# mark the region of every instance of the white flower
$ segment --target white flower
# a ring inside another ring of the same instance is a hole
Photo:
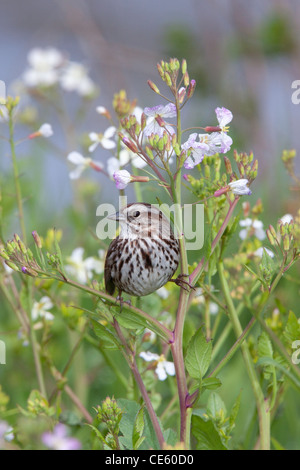
[[[140,169],[144,168],[147,164],[147,162],[142,158],[138,155],[134,153],[131,151],[126,147],[120,151],[119,156],[120,162],[120,166],[124,166],[129,163],[131,162],[134,167]],[[122,142],[121,145],[125,145]]]
[[[261,221],[257,220],[253,220],[249,218],[240,221],[239,223],[241,227],[246,227],[240,231],[239,235],[242,240],[245,240],[248,236],[253,235],[260,240],[264,240],[266,236],[265,232],[263,228],[263,224]]]
[[[104,268],[103,261],[99,259],[93,257],[89,257],[84,260],[83,257],[84,249],[81,247],[77,247],[79,248],[74,249],[71,255],[67,260],[69,264],[66,265],[65,268],[68,274],[69,274],[78,280],[82,284],[86,284],[93,276],[93,270],[98,274],[102,273]]]
[[[262,258],[264,250],[272,259],[274,257],[274,253],[272,251],[265,247],[259,247],[254,253],[255,256]]]
[[[286,214],[280,218],[279,221],[280,222],[283,224],[288,224],[293,220],[293,216],[290,214]]]
[[[54,48],[48,48],[44,49],[38,48],[34,48],[29,52],[27,57],[30,68],[25,71],[23,75],[23,79],[26,86],[30,87],[43,86],[51,86],[57,83],[59,79],[59,68],[63,62],[64,58],[60,51]]]
[[[122,190],[120,189],[125,189],[127,185],[131,182],[132,178],[130,174],[127,170],[118,170],[114,172],[113,177],[116,183],[116,185],[117,189]]]
[[[69,62],[62,72],[60,79],[60,83],[62,88],[67,91],[76,91],[79,95],[84,96],[88,96],[95,92],[95,86],[93,82],[88,75],[88,71],[82,64],[75,62]]]
[[[157,290],[156,289],[156,294],[157,294],[163,299],[169,298],[168,297],[170,292],[163,286],[164,287],[162,287]]]
[[[47,138],[53,135],[53,130],[51,125],[47,123],[44,123],[39,129],[37,132],[42,136],[46,138]]]
[[[113,175],[116,171],[120,169],[120,161],[115,157],[110,157],[107,161],[107,172],[109,175],[111,179],[113,179]]]
[[[90,140],[94,143],[89,147],[89,151],[92,152],[96,149],[99,144],[105,149],[112,149],[116,147],[116,142],[110,139],[115,135],[116,129],[114,126],[111,126],[107,128],[103,134],[98,134],[92,131],[89,135]]]
[[[250,189],[248,187],[248,180],[246,179],[239,179],[228,184],[228,185],[233,193],[237,195],[251,195],[252,193]]]
[[[38,320],[39,318],[43,318],[48,321],[54,320],[54,316],[48,311],[54,306],[51,300],[48,296],[45,296],[41,298],[39,302],[34,302],[31,313],[32,319],[34,321]]]
[[[97,162],[91,159],[92,158],[87,158],[81,155],[79,152],[74,151],[70,153],[69,153],[67,157],[68,161],[69,161],[75,165],[76,165],[76,168],[69,173],[70,180],[71,179],[78,179],[86,168],[91,167],[97,171],[101,171],[103,169],[103,165],[99,162]]]
[[[149,362],[155,361],[156,362],[156,366],[155,371],[160,381],[164,381],[167,377],[167,375],[174,376],[175,374],[175,367],[173,362],[166,361],[164,355],[159,355],[148,351],[146,352],[142,352],[138,355],[146,361]]]
[[[187,169],[192,169],[203,160],[204,156],[208,154],[209,150],[209,145],[205,142],[198,142],[196,141],[198,134],[194,133],[189,136],[187,141],[182,145],[182,149],[191,153],[185,161],[183,166]]]
[[[152,134],[158,134],[161,138],[166,129],[169,133],[173,134],[175,132],[172,126],[167,124],[163,127],[156,121],[156,117],[160,117],[162,119],[176,117],[177,113],[176,110],[176,106],[172,103],[170,103],[165,106],[163,105],[159,105],[152,108],[146,107],[144,110],[145,115],[149,117],[147,124],[144,130],[144,134],[148,137]]]
[[[97,106],[96,108],[96,112],[100,114],[101,115],[106,115],[108,111],[104,106]]]
[[[220,131],[203,134],[194,133],[190,135],[187,141],[182,145],[182,149],[186,151],[190,150],[191,154],[185,161],[183,166],[187,169],[191,169],[202,161],[204,156],[212,156],[218,153],[227,153],[230,149],[233,142],[231,137],[227,134],[228,130],[227,124],[232,121],[232,112],[225,108],[217,108],[215,109]],[[198,136],[199,140],[197,141]]]
[[[219,125],[223,132],[226,132],[227,130],[227,124],[229,124],[233,118],[232,112],[229,110],[223,107],[222,108],[218,107],[215,110],[217,118]]]

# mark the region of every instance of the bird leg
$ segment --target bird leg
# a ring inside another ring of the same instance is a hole
[[[191,289],[196,290],[195,286],[191,285],[190,282],[183,279],[185,277],[189,277],[189,274],[179,274],[177,278],[169,280],[168,282],[173,282],[180,287],[187,291],[188,291]]]
[[[122,291],[119,291],[119,295],[116,298],[116,300],[120,302],[120,314],[122,311],[122,307],[124,303],[129,304],[127,305],[131,306],[131,302],[130,300],[126,300],[126,301],[123,299],[121,295]]]

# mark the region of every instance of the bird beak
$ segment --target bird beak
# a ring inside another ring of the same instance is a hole
[[[125,219],[123,214],[121,214],[118,212],[115,213],[108,216],[106,217],[111,220],[121,221]]]

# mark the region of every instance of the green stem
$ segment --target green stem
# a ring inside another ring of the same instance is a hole
[[[26,285],[27,291],[28,305],[29,303],[28,310],[28,315],[30,323],[30,329],[29,333],[31,345],[33,353],[34,360],[36,373],[40,391],[43,397],[47,398],[47,394],[46,389],[44,378],[43,371],[40,358],[40,349],[41,351],[40,345],[37,340],[34,328],[34,324],[32,318],[31,312],[32,310],[31,283],[31,279],[28,279]]]
[[[160,336],[165,342],[170,343],[173,341],[173,333],[166,327],[156,319],[147,313],[133,306],[124,303],[123,308],[130,311],[140,317],[148,323],[148,329],[154,329],[154,331],[160,335]],[[99,291],[85,285],[83,285],[75,281],[56,275],[52,273],[50,274],[44,271],[35,269],[39,275],[43,276],[50,279],[54,279],[63,282],[80,290],[87,293],[108,301],[112,304],[118,306],[120,305],[118,300],[114,297],[102,291]]]
[[[9,140],[11,151],[14,178],[16,191],[16,195],[18,208],[19,218],[22,235],[23,240],[26,245],[26,233],[24,217],[22,198],[18,167],[15,149],[14,134],[14,126],[12,112],[13,114],[13,106],[9,110]]]
[[[211,247],[211,251],[210,254],[212,254],[217,245],[225,230],[227,226],[235,208],[239,200],[239,196],[238,195],[230,205],[228,212],[215,238],[212,243]],[[196,267],[195,269],[190,276],[190,284],[195,285],[201,274],[203,269],[207,263],[205,265],[205,258],[203,257]],[[192,291],[191,294],[192,296],[194,291]]]
[[[116,319],[114,319],[114,327],[117,334],[124,348],[122,352],[132,372],[148,411],[153,427],[161,449],[165,446],[165,440],[156,414],[152,405],[150,398],[137,366],[134,354],[130,347],[129,347],[120,327]]]
[[[270,411],[268,403],[265,399],[258,379],[247,343],[243,341],[240,345],[245,365],[251,384],[255,398],[259,421],[260,437],[261,450],[270,450]],[[238,338],[242,336],[243,332],[230,292],[226,278],[222,261],[220,261],[218,265],[218,270],[223,293],[227,304],[229,316],[233,326],[234,331],[237,337]]]
[[[180,440],[185,443],[186,448],[189,449],[191,411],[187,406],[186,399],[188,395],[187,381],[185,371],[183,352],[183,333],[185,318],[188,306],[189,294],[185,289],[181,288],[178,307],[176,317],[175,327],[173,333],[174,337],[171,346],[171,350],[175,368],[176,375],[180,409]],[[172,195],[175,206],[175,219],[177,222],[178,238],[180,250],[181,266],[181,274],[188,274],[188,263],[183,230],[181,206],[181,173],[180,162],[178,159],[177,164],[177,170],[175,182],[172,177],[170,178]],[[176,97],[177,119],[177,141],[180,146],[181,140],[181,126],[180,105]]]

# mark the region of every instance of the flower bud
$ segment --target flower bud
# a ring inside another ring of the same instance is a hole
[[[223,130],[218,126],[206,126],[204,130],[206,131],[204,132],[220,132]]]
[[[152,160],[154,159],[154,156],[152,151],[149,146],[146,146],[145,149],[148,157]]]
[[[109,111],[103,106],[99,106],[97,107],[96,108],[96,112],[97,112],[101,115],[105,116],[108,120],[111,120],[111,115]]]
[[[182,74],[184,75],[186,73],[187,69],[187,64],[186,59],[183,59],[182,62],[181,71],[182,69]]]
[[[190,83],[188,72],[186,71],[184,75],[183,76],[183,82],[185,87],[188,87]]]
[[[155,118],[155,119],[159,125],[161,127],[165,127],[165,123],[161,116],[159,115],[158,114]]]
[[[160,76],[161,76],[162,80],[164,77],[164,71],[161,65],[161,64],[158,63],[157,66],[158,71]]]
[[[273,236],[273,235],[269,229],[267,229],[266,232],[267,237],[271,245],[275,245],[276,244],[276,240]]]
[[[165,146],[164,137],[163,137],[159,139],[157,147],[159,151],[163,151],[165,148]]]
[[[224,156],[224,161],[227,174],[232,175],[233,172],[232,169],[231,163],[228,157]]]
[[[277,234],[275,228],[271,225],[269,225],[269,230],[271,234],[276,241],[277,238]]]
[[[193,96],[195,89],[196,85],[196,82],[193,78],[190,82],[187,93],[187,98],[189,99]]]
[[[283,238],[283,250],[285,251],[289,251],[290,247],[290,239],[288,235],[285,235]]]
[[[165,72],[164,77],[166,84],[170,87],[172,87],[172,81],[170,76],[168,72]]]
[[[186,90],[185,87],[181,87],[178,92],[178,97],[180,105],[184,100],[186,94]]]
[[[219,197],[223,195],[228,192],[230,188],[228,187],[230,186],[225,186],[227,187],[220,188],[219,190],[215,191],[216,192],[212,195],[215,197]]]
[[[37,246],[37,247],[41,249],[42,247],[42,243],[40,238],[37,232],[34,230],[32,233],[32,235],[34,239],[35,243]]]
[[[19,269],[17,265],[10,261],[6,260],[5,263],[6,265],[15,271],[19,272]]]
[[[22,271],[23,273],[28,275],[32,277],[37,277],[37,272],[32,269],[28,267],[23,266],[22,269]]]
[[[136,146],[133,141],[132,141],[126,137],[123,137],[122,140],[125,145],[134,153],[138,153],[138,150]]]
[[[147,121],[147,117],[144,112],[143,112],[141,116],[141,128],[143,131],[146,126]]]
[[[150,80],[147,81],[147,82],[149,86],[155,93],[159,94],[160,92],[157,86]]]
[[[4,248],[1,248],[0,252],[0,256],[4,259],[6,260],[10,260],[10,259]]]

